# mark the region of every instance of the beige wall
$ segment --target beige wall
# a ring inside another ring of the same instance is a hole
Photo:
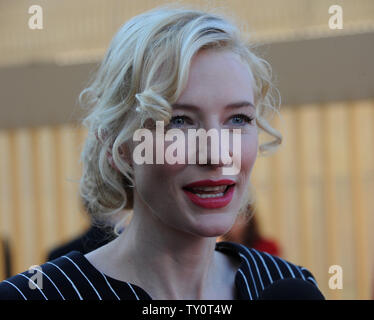
[[[374,198],[374,152],[372,147],[374,143],[374,99],[349,103],[332,103],[324,105],[304,105],[296,107],[283,107],[281,120],[277,120],[272,124],[284,134],[284,143],[277,153],[268,157],[259,157],[254,168],[252,182],[256,190],[258,209],[256,213],[265,236],[276,239],[282,248],[283,257],[310,269],[315,276],[324,294],[330,299],[368,299],[373,267],[373,252]],[[57,126],[47,126],[31,129],[4,130],[0,132],[0,229],[0,236],[10,240],[14,267],[13,273],[24,271],[31,265],[43,263],[49,249],[81,232],[87,225],[87,220],[81,208],[77,188],[80,175],[79,153],[86,130],[70,125]],[[330,290],[328,286],[330,265],[340,265],[343,269],[343,290]],[[4,277],[4,271],[0,268],[0,278]]]
[[[324,294],[331,299],[364,299],[370,297],[370,285],[374,269],[373,263],[374,187],[374,136],[373,123],[374,119],[373,20],[374,16],[373,1],[287,0],[194,1],[195,4],[208,3],[227,6],[254,31],[253,38],[265,43],[265,54],[273,66],[284,105],[282,109],[283,122],[275,119],[274,125],[284,134],[284,144],[276,154],[267,158],[259,158],[254,168],[253,183],[257,192],[258,215],[264,234],[277,240],[282,248],[286,259],[309,268],[316,277]],[[75,124],[80,114],[76,104],[77,96],[87,81],[89,73],[101,57],[115,31],[127,18],[162,3],[156,0],[122,1],[79,1],[35,0],[32,4],[41,4],[45,10],[45,30],[32,32],[26,26],[28,1],[3,0],[0,4],[0,97],[0,236],[9,239],[12,251],[13,273],[23,271],[31,265],[42,263],[49,249],[81,232],[88,224],[78,197],[78,180],[80,176],[79,154],[85,131]],[[341,31],[332,31],[327,28],[327,8],[331,4],[341,4],[344,9],[345,28]],[[344,290],[329,290],[328,285],[328,267],[335,264],[342,265],[344,273]],[[4,268],[0,263],[0,280],[4,278]]]
[[[134,15],[164,3],[172,3],[177,1],[153,0],[79,0],[35,0],[31,2],[27,0],[1,0],[0,5],[0,65],[21,64],[40,62],[50,62],[69,63],[86,62],[101,56],[113,35],[120,25]],[[253,40],[268,42],[302,39],[306,39],[369,32],[374,30],[374,2],[370,0],[220,0],[183,0],[178,2],[221,11],[232,16],[239,21],[243,31],[248,32]],[[328,26],[328,20],[330,16],[328,12],[329,6],[337,4],[342,6],[344,27],[342,30],[330,30]],[[35,30],[28,29],[28,21],[31,15],[27,9],[32,5],[40,5],[43,10],[43,30]]]

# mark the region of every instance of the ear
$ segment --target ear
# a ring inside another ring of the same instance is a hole
[[[120,147],[119,152],[121,157],[132,167],[132,158],[130,154],[130,149],[126,142]],[[119,172],[119,170],[115,163],[113,159],[112,149],[113,145],[110,145],[110,147],[106,154],[109,163],[115,170]],[[100,139],[98,132],[95,132],[96,139],[101,143],[103,143],[102,139]],[[106,136],[106,132],[104,128],[102,132],[103,133],[103,137],[105,140]]]
[[[108,150],[106,154],[108,159],[108,161],[111,167],[115,169],[115,170],[119,172],[119,170],[115,163],[113,159],[113,156],[111,150]]]
[[[119,152],[122,158],[132,167],[133,165],[133,160],[131,154],[131,148],[128,143],[129,142],[124,142],[126,143],[122,144],[119,150]]]
[[[103,139],[105,140],[107,135],[106,130],[104,129],[101,130],[103,138],[102,140],[99,136],[98,131],[95,131],[95,136],[98,142],[103,143]]]
[[[109,163],[111,167],[115,169],[117,171],[119,171],[118,167],[115,164],[113,159],[112,150],[111,152],[112,145],[111,145],[109,150],[107,150],[106,155]],[[96,130],[95,135],[95,136],[98,142],[101,144],[103,143],[102,139],[99,136],[98,132]],[[105,138],[105,130],[104,132],[104,140]]]
[[[132,168],[132,158],[129,151],[129,147],[125,144],[124,144],[120,147],[119,152],[119,153],[122,159],[126,161]],[[113,168],[119,172],[119,170],[114,161],[111,149],[110,148],[107,152],[107,157],[110,164]]]

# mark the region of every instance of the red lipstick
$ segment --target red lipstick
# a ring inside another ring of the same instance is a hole
[[[213,180],[203,180],[194,182],[184,186],[184,188],[188,188],[204,186],[216,186],[227,185],[231,185],[235,184],[235,181],[228,179],[224,179],[222,180],[215,181]]]
[[[231,202],[234,192],[235,185],[235,181],[227,179],[215,181],[213,180],[203,180],[194,182],[187,185],[183,187],[183,190],[189,199],[196,205],[203,208],[209,209],[213,209],[222,208],[226,206]],[[208,189],[204,189],[205,186]],[[216,187],[218,188],[211,188]]]

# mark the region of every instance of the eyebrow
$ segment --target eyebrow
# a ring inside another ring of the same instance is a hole
[[[255,107],[252,102],[246,101],[239,101],[237,102],[231,103],[225,106],[225,109],[234,109],[244,107],[250,107],[255,108]],[[196,110],[200,109],[200,107],[192,104],[178,103],[176,103],[171,106],[175,109],[191,109]]]

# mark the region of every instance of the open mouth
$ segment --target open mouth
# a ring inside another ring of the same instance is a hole
[[[183,187],[183,190],[187,196],[194,204],[204,208],[212,209],[216,208],[220,208],[224,207],[230,203],[234,194],[235,182],[230,180],[224,180],[226,181],[216,182],[209,181],[207,182],[203,181],[194,183]]]
[[[217,198],[222,197],[228,192],[230,188],[232,188],[236,185],[234,184],[231,185],[227,185],[211,187],[192,187],[194,188],[188,187],[184,187],[183,189],[194,194],[199,197],[203,199],[212,198]]]

